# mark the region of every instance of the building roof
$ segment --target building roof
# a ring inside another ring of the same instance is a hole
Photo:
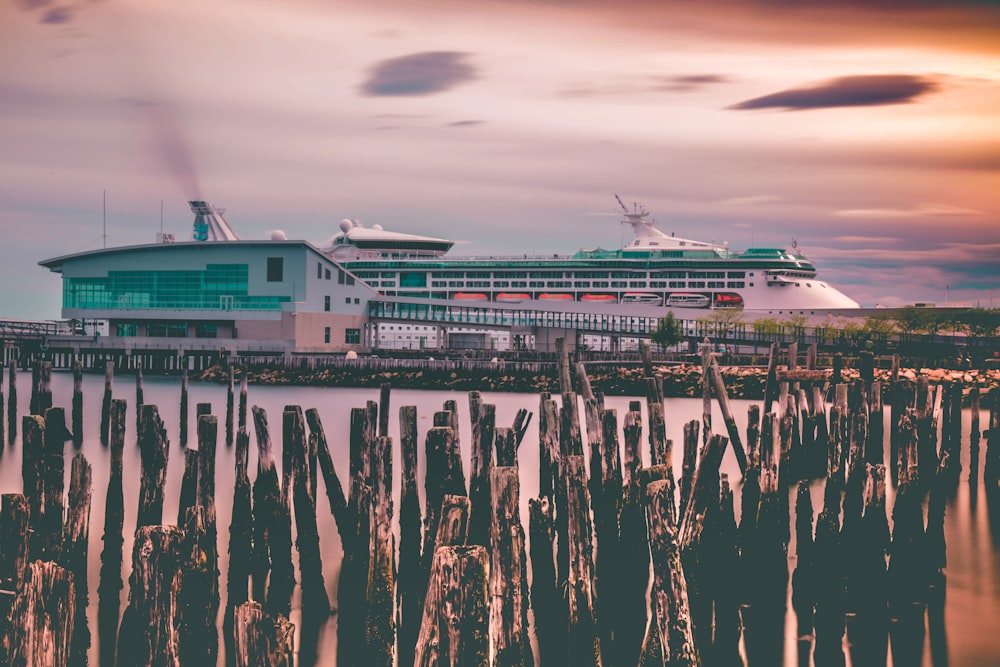
[[[65,255],[40,261],[39,265],[47,268],[56,273],[61,273],[63,264],[78,259],[117,255],[128,253],[133,254],[168,251],[172,248],[191,250],[205,249],[210,250],[222,247],[238,246],[243,248],[258,246],[304,246],[323,258],[336,264],[309,242],[302,240],[243,240],[231,241],[158,243],[123,246],[87,251]]]

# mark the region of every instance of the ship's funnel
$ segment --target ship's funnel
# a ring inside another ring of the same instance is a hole
[[[223,216],[225,209],[216,208],[206,201],[189,201],[190,208],[196,216],[193,226],[192,241],[234,241],[240,240]]]

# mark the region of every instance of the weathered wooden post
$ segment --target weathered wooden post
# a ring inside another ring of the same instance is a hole
[[[181,448],[186,448],[188,439],[188,419],[189,402],[188,379],[188,372],[187,357],[181,359],[184,364],[182,368],[180,394],[179,421],[179,440]]]
[[[140,432],[140,426],[142,411],[142,407],[144,403],[143,357],[138,357],[137,364],[135,381],[136,403],[135,401],[136,413],[136,427],[137,433]]]
[[[893,510],[893,530],[888,573],[891,650],[894,664],[920,664],[923,653],[928,576],[925,560],[925,538],[919,456],[920,447],[913,421],[916,414],[911,408],[901,418],[899,424],[899,452],[897,492]]]
[[[368,656],[366,663],[373,666],[393,667],[396,625],[394,611],[395,563],[394,541],[391,524],[393,515],[392,488],[392,440],[387,436],[377,436],[372,444],[370,461],[372,479],[370,549],[366,594],[365,642]]]
[[[3,366],[4,365],[0,364],[0,454],[2,454],[6,444],[6,422],[4,418],[5,413],[4,406],[4,394],[2,386]]]
[[[235,610],[233,636],[235,667],[294,667],[294,626],[283,615],[273,618],[265,612],[261,604],[253,601],[241,603]]]
[[[79,450],[82,446],[83,442],[83,369],[82,360],[78,358],[74,360],[73,369],[73,385],[71,421],[72,425],[72,438],[75,448]],[[0,446],[2,446],[2,432],[0,432]],[[2,395],[0,395],[0,405],[2,405]]]
[[[473,667],[486,667],[489,663],[489,593],[488,589],[489,563],[487,552],[482,546],[447,546],[435,550],[432,568],[433,575],[428,585],[424,609],[424,616],[417,642],[414,665],[424,667],[443,665],[458,665]]]
[[[29,510],[27,500],[23,494],[3,494],[0,503],[0,657],[6,660],[10,654],[9,637],[11,629],[11,614],[18,592],[22,586],[29,558],[27,536],[29,523]]]
[[[648,617],[648,608],[646,592],[649,584],[650,556],[645,514],[645,502],[640,473],[642,468],[641,445],[642,424],[639,411],[628,411],[623,422],[624,443],[623,494],[619,516],[619,543],[618,586],[618,607],[613,650],[617,655],[617,664],[638,664]],[[604,559],[598,551],[599,563]],[[616,441],[608,437],[608,444]]]
[[[842,646],[845,631],[846,587],[844,552],[841,534],[840,518],[841,506],[840,489],[837,485],[828,483],[825,488],[824,506],[817,520],[815,541],[814,560],[816,570],[823,574],[816,579],[815,598],[815,652],[817,662],[827,665],[844,665],[844,656]]]
[[[889,531],[885,502],[885,467],[868,465],[866,471],[862,518],[854,539],[855,553],[845,555],[855,565],[853,578],[848,580],[848,601],[852,604],[854,613],[847,617],[847,630],[853,664],[886,664],[888,645],[888,631],[886,561],[889,545]]]
[[[112,400],[109,417],[110,433],[110,471],[105,504],[103,541],[104,545],[101,555],[100,581],[98,591],[98,633],[100,648],[100,667],[113,667],[116,663],[116,650],[120,603],[120,592],[123,586],[121,575],[123,556],[124,499],[123,494],[123,454],[125,431],[126,402],[122,399]]]
[[[255,564],[253,572],[253,598],[264,599],[264,586],[270,572],[265,608],[271,615],[287,614],[290,609],[291,597],[295,582],[291,554],[291,532],[289,508],[282,500],[265,410],[253,405],[252,409],[258,445],[258,475],[253,489],[254,511],[254,538]]]
[[[969,397],[970,411],[970,464],[968,480],[970,484],[970,496],[978,487],[978,475],[980,467],[979,461],[980,455],[980,439],[981,435],[980,428],[980,391],[978,387],[973,387],[970,391]]]
[[[481,545],[490,550],[490,538],[491,476],[493,465],[493,448],[495,437],[495,405],[483,404],[479,392],[474,391],[469,394],[470,419],[472,426],[472,441],[471,466],[469,484],[469,496],[472,505],[471,509],[469,543]]]
[[[249,434],[243,426],[237,433],[236,442],[235,483],[228,552],[229,556],[229,567],[227,573],[227,603],[224,615],[223,635],[227,643],[227,655],[232,651],[234,614],[237,607],[249,600],[249,585],[252,548],[252,521],[251,486],[248,474]]]
[[[817,577],[821,575],[816,571],[814,562],[813,509],[809,481],[799,481],[795,506],[796,566],[792,575],[792,604],[796,614],[798,653],[803,663],[808,663],[812,649],[814,624],[815,590]]]
[[[16,384],[17,366],[17,362],[16,358],[12,358],[8,370],[8,391],[7,416],[7,443],[13,443],[17,435],[17,388]]]
[[[30,414],[44,415],[48,409],[52,407],[52,396],[51,385],[52,361],[39,361],[32,367],[32,391],[30,403]]]
[[[590,518],[590,509],[583,455],[570,455],[563,458],[561,471],[566,489],[568,514],[567,519],[569,544],[568,611],[569,625],[568,664],[601,666],[601,650],[596,628],[594,608],[592,542],[593,531]]]
[[[399,621],[397,636],[397,657],[400,665],[413,665],[414,649],[419,629],[423,601],[417,593],[424,590],[418,580],[422,571],[420,564],[422,539],[419,494],[416,478],[418,453],[417,416],[416,406],[402,406],[399,412],[401,461],[402,465],[399,520],[400,541],[397,586],[397,614]]]
[[[72,628],[71,651],[72,665],[85,665],[87,661],[87,652],[90,646],[91,638],[87,615],[89,596],[87,558],[92,490],[92,477],[90,465],[82,454],[78,453],[72,460],[67,514],[64,530],[64,545],[62,550],[64,567],[71,573],[75,589],[74,610],[75,623]]]
[[[142,465],[141,485],[137,518],[137,529],[146,526],[151,526],[161,524],[163,517],[164,487],[169,455],[169,448],[165,428],[159,416],[157,406],[153,405],[143,405],[141,412],[141,423],[139,433],[139,442]]]
[[[75,617],[75,591],[72,577],[68,571],[53,562],[36,561],[27,566],[21,590],[14,602],[12,613],[9,656],[11,665],[44,665],[54,667],[67,667],[72,664],[70,649]]]
[[[67,433],[63,409],[50,407],[45,411],[45,429],[43,433],[42,490],[43,494],[42,513],[39,522],[33,522],[37,549],[33,554],[40,560],[51,560],[60,562],[62,546],[63,524],[63,515],[65,504],[65,468],[64,445]]]
[[[226,446],[229,447],[233,446],[235,432],[234,428],[235,418],[235,366],[231,363],[227,363],[227,391],[226,414]]]
[[[27,537],[29,542],[29,552],[33,560],[40,557],[43,546],[43,537],[46,533],[44,519],[45,458],[44,439],[45,423],[41,416],[32,415],[22,418],[22,490],[28,503],[30,532]]]
[[[187,560],[183,547],[184,532],[177,527],[158,525],[144,525],[137,530],[133,549],[129,604],[123,614],[119,638],[117,664],[151,667],[165,665],[181,667],[180,653],[181,608],[179,597],[182,580],[182,571]],[[156,406],[146,406],[143,411],[145,421],[148,409]]]
[[[181,581],[176,600],[181,610],[180,617],[178,654],[180,665],[215,665],[218,653],[218,632],[216,622],[219,600],[216,546],[214,536],[209,533],[209,517],[205,507],[198,505],[189,509],[187,514],[179,553],[181,574]],[[204,430],[207,417],[203,417],[199,426],[200,431]],[[200,434],[199,439],[206,437]]]
[[[728,395],[722,378],[721,370],[713,357],[708,368],[708,376],[727,429],[729,440],[742,474],[746,474],[747,466],[747,455],[742,443],[742,439],[730,406]]]
[[[518,467],[496,467],[491,473],[492,523],[491,527],[492,557],[490,571],[490,597],[491,601],[490,628],[496,663],[518,667],[531,667],[534,663],[528,632],[528,587],[526,565],[524,532],[519,513],[519,490]]]
[[[662,665],[693,666],[701,664],[695,647],[684,571],[682,567],[679,540],[679,530],[674,511],[673,479],[669,478],[652,482],[646,487],[648,529],[654,576],[652,593],[656,615],[651,621],[651,630],[657,633],[662,654]]]

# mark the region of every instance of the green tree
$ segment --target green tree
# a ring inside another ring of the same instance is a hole
[[[1000,309],[986,309],[977,307],[968,309],[958,316],[960,322],[964,329],[971,335],[977,337],[986,337],[993,336],[1000,327]]]
[[[659,346],[661,351],[665,348],[674,346],[683,341],[684,338],[681,323],[674,316],[672,312],[669,312],[658,320],[656,329],[651,334],[651,340]]]
[[[892,318],[898,331],[906,337],[920,331],[925,331],[929,320],[928,315],[931,311],[927,309],[917,308],[914,306],[906,306],[896,310]]]

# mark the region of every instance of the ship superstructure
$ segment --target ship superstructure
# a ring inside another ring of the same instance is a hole
[[[659,230],[646,209],[636,203],[630,211],[619,199],[625,216],[621,222],[631,227],[634,239],[622,248],[581,250],[572,255],[531,255],[479,257],[446,255],[454,243],[448,240],[385,231],[379,226],[366,227],[357,220],[342,220],[339,232],[322,245],[321,250],[384,295],[494,302],[543,301],[566,301],[663,305],[675,308],[743,308],[751,310],[790,311],[859,308],[859,304],[818,277],[815,266],[796,248],[754,248],[734,253],[728,246],[677,237]]]

